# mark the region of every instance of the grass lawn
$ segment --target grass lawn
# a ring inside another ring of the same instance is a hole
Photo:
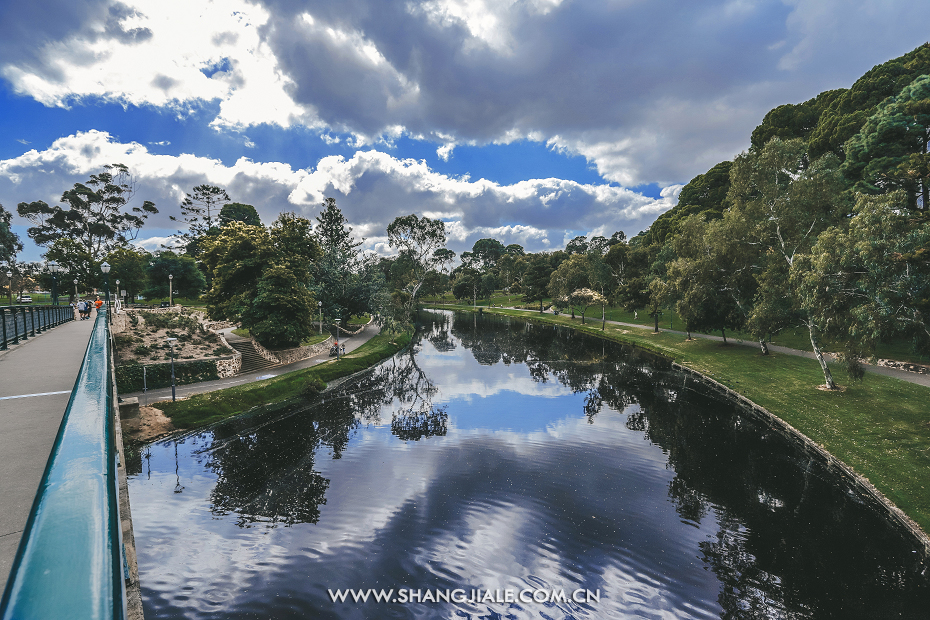
[[[309,386],[325,383],[361,371],[395,354],[410,342],[411,334],[384,335],[379,334],[339,360],[331,360],[312,367],[284,374],[270,379],[192,396],[186,400],[160,402],[152,405],[164,412],[176,427],[186,429],[201,427],[244,412],[256,407],[274,404],[280,405],[283,401],[296,398]]]
[[[915,353],[907,340],[900,339],[891,342],[878,344],[876,357],[920,364],[930,364],[930,356]],[[812,348],[808,331],[800,326],[783,330],[774,336],[770,344],[778,345],[810,352]],[[605,319],[615,321],[653,327],[654,321],[647,311],[631,312],[618,307],[606,307]],[[660,328],[684,331],[684,323],[673,309],[663,309],[659,324]],[[496,307],[527,306],[519,295],[506,296],[501,291],[492,295],[491,304]],[[451,295],[447,295],[444,303],[440,305],[438,296],[424,299],[424,303],[441,307],[460,309],[473,309],[472,303],[456,303]],[[756,342],[754,338],[748,333],[727,331],[726,338]],[[586,314],[586,321],[600,321],[602,310],[598,307],[591,307]],[[830,352],[840,350],[827,339],[821,339],[821,349]],[[477,300],[477,307],[488,308],[488,300]],[[542,302],[546,308],[552,304],[549,298]],[[710,332],[695,331],[696,334],[706,334]],[[532,305],[538,310],[538,302]],[[711,334],[721,336],[719,331]]]
[[[651,330],[607,325],[606,332],[600,332],[600,320],[583,325],[565,316],[542,315],[496,308],[484,311],[567,325],[593,334],[628,343],[662,354],[735,390],[789,423],[867,479],[926,531],[930,531],[930,389],[903,381],[869,373],[861,383],[850,383],[839,368],[833,369],[836,381],[846,388],[841,392],[829,392],[816,389],[825,379],[816,361],[794,356],[774,354],[763,357],[757,349],[702,339],[687,341],[680,335],[663,333],[653,334]]]

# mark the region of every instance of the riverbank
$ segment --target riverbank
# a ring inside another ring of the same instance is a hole
[[[655,352],[710,378],[738,393],[782,419],[863,477],[926,532],[930,530],[930,445],[930,392],[927,388],[871,373],[860,383],[849,382],[838,369],[833,369],[844,390],[832,392],[817,389],[824,380],[817,361],[778,353],[762,356],[757,349],[701,339],[688,341],[679,335],[653,332],[647,328],[609,325],[601,332],[599,319],[582,325],[580,320],[528,311],[484,308],[484,312],[561,325]],[[455,308],[468,312],[472,308]]]
[[[158,402],[151,405],[164,414],[175,428],[187,430],[203,427],[245,412],[255,407],[270,405],[280,406],[290,400],[299,398],[304,393],[316,393],[324,390],[328,384],[335,380],[362,371],[393,355],[408,345],[412,336],[409,332],[391,335],[378,334],[357,349],[338,360],[334,359],[318,365],[243,385],[193,395],[183,400]]]

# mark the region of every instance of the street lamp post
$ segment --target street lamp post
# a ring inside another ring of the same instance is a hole
[[[173,275],[169,275],[169,307],[173,307]]]
[[[168,337],[167,340],[171,348],[171,379],[172,397],[172,401],[176,401],[176,385],[175,376],[174,355],[173,344],[178,338]]]
[[[108,313],[108,320],[112,325],[112,314],[110,310],[109,285],[108,276],[111,266],[105,261],[101,266],[101,270],[105,276],[105,296]]]
[[[54,306],[58,305],[57,275],[63,268],[54,261],[49,261],[48,268],[51,273],[53,278],[52,289],[52,302]]]
[[[340,358],[340,350],[338,342],[339,340],[339,324],[341,320],[340,318],[334,319],[336,326],[336,338],[335,340],[336,344],[336,348],[337,360],[341,359]]]
[[[318,301],[318,305],[320,317],[320,330],[319,332],[321,336],[322,334],[322,301]]]
[[[75,302],[76,304],[79,299],[78,288],[78,280],[74,278],[73,282],[75,289]]]
[[[115,282],[116,286],[116,291],[115,289],[114,294],[115,302],[119,302],[119,300],[120,280],[116,278]]]
[[[12,278],[13,274],[12,271],[7,271],[6,274],[8,281],[9,306],[13,306],[12,295]]]

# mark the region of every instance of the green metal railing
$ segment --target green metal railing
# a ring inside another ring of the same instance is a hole
[[[126,618],[126,602],[118,494],[118,455],[115,438],[109,328],[105,310],[98,313],[84,358],[22,537],[0,605],[0,616],[3,620],[122,619]]]
[[[48,329],[74,319],[74,309],[70,306],[33,306],[19,305],[17,306],[0,306],[0,350],[6,350],[9,344],[16,344]]]

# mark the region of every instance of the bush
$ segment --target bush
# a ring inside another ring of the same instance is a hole
[[[116,366],[116,374],[117,388],[120,393],[140,392],[144,387],[143,378],[145,378],[148,389],[171,387],[171,363],[143,365],[136,362]],[[215,360],[197,360],[188,362],[175,363],[175,373],[176,385],[182,385],[218,379]]]

